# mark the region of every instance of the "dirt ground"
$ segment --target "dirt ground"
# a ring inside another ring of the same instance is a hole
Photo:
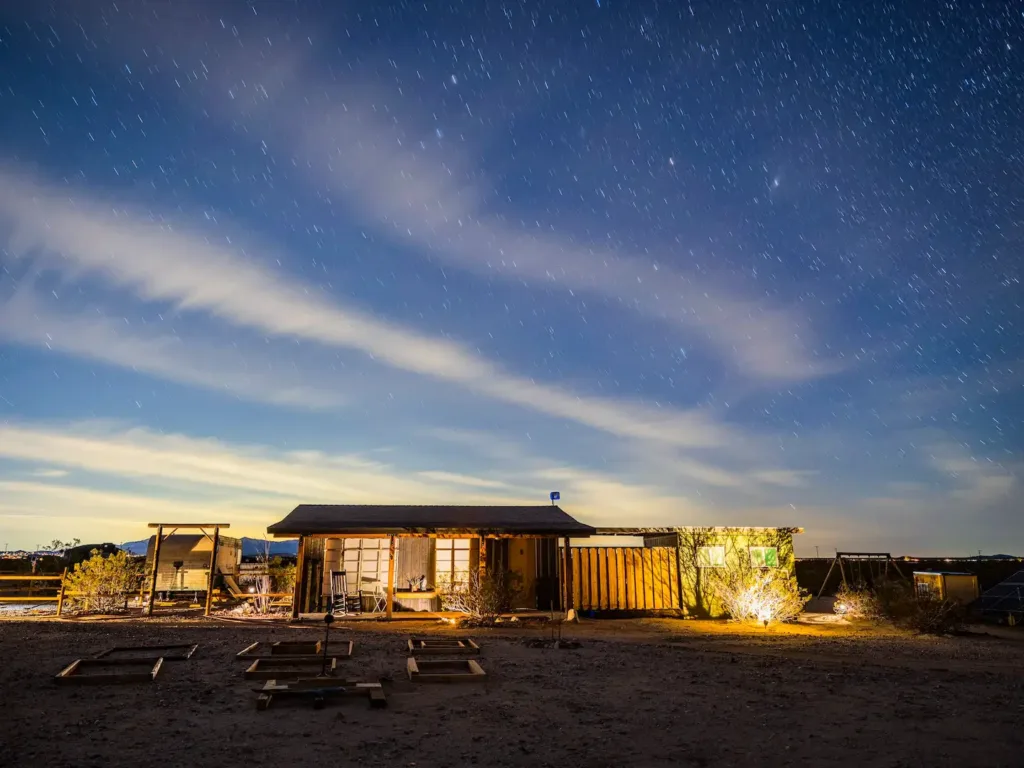
[[[355,640],[354,657],[339,664],[339,675],[371,681],[386,675],[389,707],[374,711],[363,698],[336,702],[318,711],[305,702],[283,702],[262,713],[255,710],[257,681],[245,681],[235,653],[252,642],[322,636],[322,627],[292,628],[282,624],[156,619],[148,621],[0,621],[0,762],[7,765],[80,766],[204,766],[261,765],[429,767],[434,766],[928,766],[1024,766],[1024,634],[937,639],[837,626],[792,626],[769,632],[716,623],[673,620],[593,621],[567,626],[564,634],[583,643],[579,650],[531,648],[525,640],[550,633],[544,629],[456,631],[422,623],[336,624],[331,636]],[[168,663],[154,684],[58,687],[51,678],[68,663],[115,645],[196,641],[201,647],[190,661]],[[481,664],[490,676],[485,684],[415,685],[405,680],[405,637],[429,633],[470,635],[482,645]]]

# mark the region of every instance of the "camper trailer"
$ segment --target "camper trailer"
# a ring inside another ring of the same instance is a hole
[[[159,563],[156,584],[156,592],[162,594],[186,592],[206,592],[208,584],[212,541],[210,537],[202,534],[173,534],[164,538],[160,546]],[[241,539],[219,536],[216,563],[216,576],[228,575],[237,578],[242,552]],[[155,537],[150,537],[146,554],[146,574],[152,574]],[[219,581],[215,578],[214,585]]]
[[[929,571],[917,571],[912,574],[918,596],[955,602],[965,605],[969,605],[979,597],[980,593],[977,575],[972,573]]]

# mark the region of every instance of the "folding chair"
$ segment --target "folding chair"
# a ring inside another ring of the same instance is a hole
[[[382,584],[376,583],[372,594],[373,604],[373,613],[382,613],[386,611],[387,601],[387,595],[386,590]]]

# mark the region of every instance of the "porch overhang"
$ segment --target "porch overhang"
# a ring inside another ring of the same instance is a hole
[[[324,538],[347,537],[459,537],[468,536],[489,538],[556,537],[586,538],[594,534],[594,528],[577,521],[556,506],[467,506],[361,505],[299,505],[284,519],[268,527],[267,532],[276,538],[307,537]]]

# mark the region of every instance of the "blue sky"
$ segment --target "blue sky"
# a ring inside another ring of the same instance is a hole
[[[779,4],[643,3],[470,5],[60,2],[46,8],[20,4],[0,11],[0,542],[29,547],[52,538],[132,540],[154,519],[226,519],[241,533],[257,535],[298,502],[545,503],[549,490],[561,490],[563,508],[585,521],[605,525],[801,525],[800,552],[866,548],[923,554],[1024,551],[1019,515],[1024,466],[1019,418],[1024,382],[1020,277],[1024,236],[1024,99],[1017,85],[1024,62],[1024,18],[1010,3],[964,7]]]

